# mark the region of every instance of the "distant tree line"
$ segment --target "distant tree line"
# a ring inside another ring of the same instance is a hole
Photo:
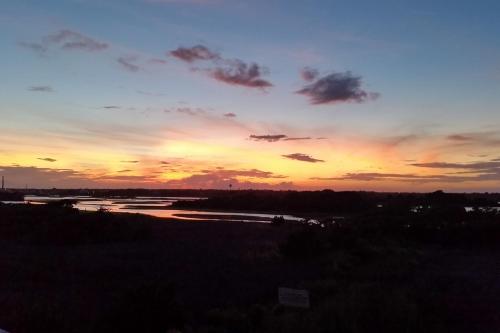
[[[477,194],[447,193],[440,191],[429,193],[389,193],[354,191],[346,191],[338,192],[330,190],[316,191],[249,191],[217,192],[205,200],[187,201],[180,201],[173,204],[174,208],[195,209],[211,209],[265,211],[292,213],[303,212],[347,214],[353,214],[382,209],[396,211],[407,211],[416,207],[440,207],[444,206],[471,207],[489,207],[498,205],[499,194]]]

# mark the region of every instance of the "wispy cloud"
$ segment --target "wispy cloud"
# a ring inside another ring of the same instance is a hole
[[[190,116],[198,116],[207,115],[208,113],[205,109],[197,107],[176,107],[172,108],[168,108],[163,111],[168,113],[173,112],[182,114]]]
[[[127,57],[120,57],[115,60],[121,65],[121,67],[124,69],[131,72],[136,72],[140,70],[140,66],[139,66],[134,62],[138,59],[137,58],[133,56],[129,56]]]
[[[155,58],[151,58],[149,61],[149,63],[156,64],[160,64],[162,65],[167,63],[167,61],[163,59]]]
[[[464,163],[460,163],[438,162],[416,163],[409,164],[412,166],[426,168],[443,169],[451,169],[474,170],[478,171],[485,170],[489,170],[493,168],[499,168],[500,172],[500,161],[493,160],[491,161],[480,162]]]
[[[294,154],[289,154],[281,155],[285,158],[300,161],[312,163],[325,162],[324,160],[314,158],[309,155],[301,153],[292,153]]]
[[[40,86],[32,86],[28,88],[29,91],[38,92],[54,92],[54,89],[50,86],[46,85],[42,85]]]
[[[333,73],[317,79],[300,90],[295,93],[308,96],[312,105],[345,102],[354,102],[361,103],[366,101],[375,99],[379,97],[379,93],[368,92],[361,88],[362,82],[360,76],[355,76],[350,72],[345,72],[341,73]]]
[[[137,160],[123,160],[119,162],[124,163],[135,163],[133,164],[140,162]]]
[[[310,140],[313,138],[309,137],[286,137],[288,138],[284,138],[283,141],[297,141],[306,140]]]
[[[469,141],[474,140],[474,138],[470,136],[458,134],[453,134],[455,135],[450,135],[446,138],[453,141]]]
[[[500,160],[492,159],[493,160],[482,162],[471,162],[463,163],[439,162],[411,163],[410,166],[439,170],[443,170],[447,173],[426,174],[408,173],[361,172],[357,173],[347,173],[341,176],[335,177],[315,177],[309,178],[315,180],[336,180],[340,181],[344,180],[365,181],[391,181],[423,183],[457,183],[470,182],[493,181],[500,181]]]
[[[485,147],[500,146],[500,133],[497,131],[485,131],[483,132],[457,133],[449,135],[446,137],[450,144],[457,146],[480,146]]]
[[[490,161],[481,162],[463,163],[435,162],[421,163],[413,163],[409,165],[422,168],[439,169],[444,169],[467,170],[459,173],[485,173],[496,172],[500,173],[500,161],[492,160]]]
[[[226,113],[222,116],[229,118],[234,118],[238,116],[234,113],[230,112],[228,113]]]
[[[143,95],[149,96],[160,97],[167,96],[167,94],[163,93],[159,93],[146,91],[142,90],[137,90],[137,93]]]
[[[106,43],[98,41],[81,33],[68,29],[64,29],[49,35],[48,35],[35,42],[30,42],[22,41],[18,43],[19,46],[32,51],[39,56],[46,57],[51,48],[59,46],[58,47],[64,50],[73,50],[91,52],[101,51],[106,49],[110,46]]]
[[[267,69],[255,63],[247,63],[239,59],[225,59],[217,52],[211,50],[207,47],[202,45],[196,45],[192,47],[181,47],[169,52],[170,55],[188,63],[193,63],[199,61],[209,61],[214,66],[211,68],[204,68],[192,67],[191,69],[194,71],[207,73],[211,77],[216,80],[230,85],[264,89],[274,85],[262,77],[268,73]]]
[[[319,73],[319,71],[315,69],[308,67],[306,67],[302,69],[300,73],[303,80],[310,82],[314,80],[318,77]]]
[[[40,43],[24,42],[19,42],[18,45],[22,47],[30,50],[40,56],[45,56],[48,50],[46,46]]]
[[[388,173],[366,172],[359,173],[347,173],[342,176],[338,177],[312,177],[309,179],[316,180],[346,180],[369,181],[381,181],[385,180],[406,181],[415,181],[419,180],[430,181],[434,181],[439,180],[447,176],[436,175],[422,176],[414,174],[406,173],[403,174],[399,173]]]
[[[91,52],[97,51],[101,51],[109,47],[108,43],[100,42],[92,38],[75,31],[65,29],[53,34],[48,36],[44,38],[44,44],[51,43],[59,45],[62,49],[69,50],[79,50]]]
[[[223,178],[239,177],[260,178],[264,179],[275,178],[287,178],[287,176],[276,174],[272,172],[259,170],[260,169],[242,169],[238,170],[230,169],[218,168],[214,170],[203,170],[204,173],[209,174],[215,174]]]

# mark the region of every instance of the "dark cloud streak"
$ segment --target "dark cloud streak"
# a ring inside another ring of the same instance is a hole
[[[249,137],[251,140],[258,141],[276,142],[279,141],[293,141],[310,140],[313,138],[309,137],[289,137],[286,135],[282,134],[279,134],[275,135],[250,135]]]
[[[491,161],[482,162],[462,163],[436,162],[422,163],[414,163],[410,164],[411,166],[427,168],[448,169],[460,169],[477,170],[481,170],[495,168],[500,168],[500,161],[493,160]]]
[[[47,157],[43,157],[45,158],[38,158],[36,159],[48,162],[56,162],[57,160],[53,158]]]
[[[324,160],[314,158],[309,155],[300,153],[295,153],[291,154],[286,154],[281,156],[288,159],[312,163],[325,162]]]
[[[288,137],[285,135],[279,134],[277,135],[250,135],[249,138],[256,141],[260,141],[275,142],[279,141]]]
[[[54,89],[50,86],[45,85],[41,86],[32,86],[28,88],[29,91],[36,92],[54,92]]]

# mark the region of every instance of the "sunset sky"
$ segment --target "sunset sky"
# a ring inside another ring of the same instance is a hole
[[[24,0],[3,2],[0,14],[0,175],[5,175],[7,187],[108,188],[136,187],[153,188],[245,188],[407,191],[500,191],[500,1],[415,1],[395,0],[367,1],[181,0]]]

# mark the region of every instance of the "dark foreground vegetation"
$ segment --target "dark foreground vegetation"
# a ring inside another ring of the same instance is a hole
[[[24,206],[0,205],[0,327],[15,332],[280,332],[500,332],[500,215],[495,210],[479,209],[467,213],[462,202],[444,199],[443,193],[428,194],[434,200],[431,205],[415,207],[413,201],[404,205],[402,200],[384,201],[383,205],[353,213],[341,220],[325,216],[317,221],[290,224],[277,218],[273,224],[218,222],[177,222],[130,214],[90,213],[79,212],[71,208],[71,201],[44,206]],[[277,301],[277,287],[307,289],[311,296],[311,309],[284,308]]]
[[[0,240],[13,241],[25,244],[54,245],[74,245],[90,243],[95,243],[146,240],[152,237],[151,223],[154,219],[147,216],[132,214],[110,214],[103,210],[95,213],[81,212],[73,207],[74,202],[67,200],[61,200],[42,205],[4,205],[0,204]]]

